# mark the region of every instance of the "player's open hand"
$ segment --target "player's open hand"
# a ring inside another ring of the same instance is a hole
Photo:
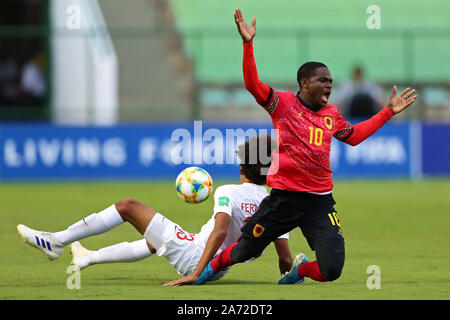
[[[411,90],[409,87],[404,90],[397,97],[397,86],[395,85],[392,93],[390,97],[388,108],[395,114],[401,112],[411,105],[418,97],[418,95],[411,96],[417,91],[415,89]]]
[[[183,278],[171,281],[167,283],[163,284],[163,286],[180,286],[184,285],[191,284],[198,280],[198,277],[197,277],[192,274]]]
[[[239,32],[243,40],[243,41],[248,42],[252,41],[256,33],[256,17],[252,17],[252,24],[251,26],[247,24],[244,18],[240,9],[236,9],[234,14],[235,22],[237,26]]]

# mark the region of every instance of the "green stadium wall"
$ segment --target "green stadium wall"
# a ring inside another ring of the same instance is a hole
[[[356,65],[363,66],[368,77],[381,83],[405,83],[409,82],[422,83],[450,83],[450,64],[446,63],[450,50],[450,1],[444,0],[421,1],[415,0],[378,1],[368,0],[333,0],[313,1],[287,0],[269,1],[265,0],[227,1],[201,0],[171,0],[179,32],[184,36],[186,53],[195,61],[196,78],[202,83],[227,84],[242,82],[241,62],[242,58],[242,46],[234,23],[233,14],[235,8],[241,8],[248,23],[253,16],[257,16],[257,33],[254,43],[257,66],[263,81],[275,83],[295,83],[296,71],[301,64],[310,60],[321,61],[327,64],[332,72],[334,79],[338,82],[347,78],[352,68]],[[381,28],[369,30],[366,23],[371,14],[366,12],[367,8],[372,5],[377,5],[380,9]]]

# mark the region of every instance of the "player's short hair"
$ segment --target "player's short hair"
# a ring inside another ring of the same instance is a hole
[[[244,143],[238,146],[237,154],[240,160],[240,174],[245,175],[247,179],[258,185],[265,185],[268,168],[270,167],[272,160],[272,152],[276,146],[270,135],[265,134],[263,135],[254,136]]]
[[[328,68],[324,63],[311,61],[305,63],[298,69],[297,76],[297,80],[300,87],[301,89],[301,80],[304,79],[308,79],[314,76],[316,69],[323,67]]]

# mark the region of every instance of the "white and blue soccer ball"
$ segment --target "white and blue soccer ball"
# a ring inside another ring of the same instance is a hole
[[[176,179],[176,188],[178,196],[185,201],[189,203],[199,203],[206,200],[212,192],[213,186],[213,182],[211,177],[207,171],[199,167],[188,167],[179,174]]]

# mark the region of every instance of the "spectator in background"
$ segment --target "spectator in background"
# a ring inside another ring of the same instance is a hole
[[[46,93],[46,86],[44,74],[44,63],[45,65],[44,55],[41,53],[37,53],[23,66],[21,80],[21,87],[24,94],[22,104],[29,106],[39,106],[43,105]]]
[[[341,112],[348,118],[367,118],[371,117],[380,111],[383,107],[384,94],[382,88],[376,84],[364,79],[363,69],[358,66],[353,69],[351,80],[343,83],[336,88],[336,104],[341,108]]]
[[[11,57],[5,55],[1,55],[0,58],[0,107],[9,106],[13,106],[18,104],[21,92],[18,84],[19,72],[19,67],[16,61]]]

